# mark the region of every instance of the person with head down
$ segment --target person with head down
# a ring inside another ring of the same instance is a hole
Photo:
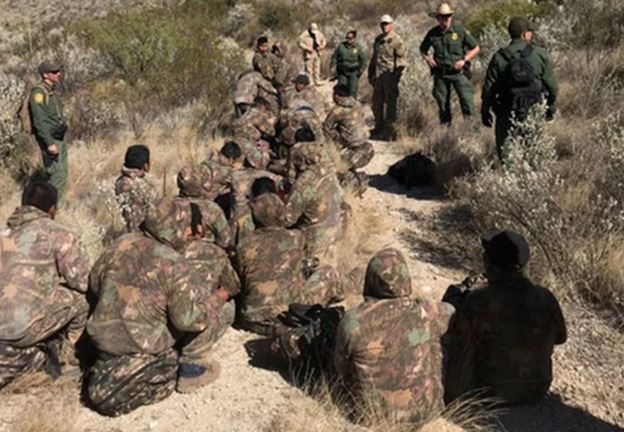
[[[554,295],[546,288],[533,284],[527,276],[527,266],[530,255],[529,245],[521,235],[511,231],[496,231],[484,235],[481,240],[483,246],[486,282],[461,289],[451,286],[443,299],[456,305],[457,313],[450,331],[449,367],[447,377],[446,398],[449,402],[466,394],[477,393],[483,396],[492,396],[508,404],[530,403],[544,396],[549,389],[552,379],[552,357],[554,345],[565,343],[567,336],[565,321],[560,305]]]
[[[174,249],[183,247],[202,231],[189,203],[188,210],[180,212],[179,208],[164,206],[155,211],[150,210],[143,225],[144,233],[130,233],[121,237],[105,249],[91,270],[89,289],[95,300],[94,308],[87,324],[87,331],[97,351],[97,361],[86,373],[86,398],[90,406],[104,415],[115,416],[130,412],[143,405],[155,403],[168,397],[175,390],[182,393],[191,392],[214,381],[220,373],[220,366],[211,356],[211,348],[233,320],[233,307],[225,307],[231,293],[220,285],[220,279]],[[174,215],[175,224],[171,226],[163,215]]]
[[[377,253],[370,261],[366,270],[364,288],[365,301],[354,309],[347,312],[339,323],[333,360],[338,382],[352,403],[355,417],[365,420],[366,413],[381,414],[396,422],[422,424],[443,410],[443,355],[441,338],[446,332],[454,308],[448,303],[434,302],[411,298],[412,291],[410,272],[404,256],[397,249],[389,248]]]
[[[304,254],[304,237],[300,230],[286,228],[286,207],[277,193],[276,184],[269,178],[259,178],[252,185],[252,198],[249,204],[256,229],[240,241],[236,249],[235,262],[242,284],[241,295],[237,298],[238,304],[237,324],[242,328],[263,335],[271,336],[278,321],[278,315],[286,311],[290,303],[326,304],[341,297],[341,281],[338,273],[334,268],[324,265],[311,269],[306,266]]]

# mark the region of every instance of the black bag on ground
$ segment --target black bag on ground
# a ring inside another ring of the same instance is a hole
[[[437,168],[435,162],[420,152],[407,156],[390,167],[387,174],[400,184],[409,187],[422,187],[435,185],[436,173]]]

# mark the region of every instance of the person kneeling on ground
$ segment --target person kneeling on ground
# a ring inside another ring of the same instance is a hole
[[[552,359],[553,347],[566,341],[566,324],[558,301],[548,289],[533,284],[526,275],[526,267],[530,254],[529,246],[523,237],[511,231],[499,231],[483,235],[482,241],[487,282],[449,287],[443,299],[456,305],[457,313],[449,332],[451,337],[446,392],[446,398],[449,402],[469,392],[479,392],[483,395],[499,398],[509,404],[529,403],[543,397],[549,389],[552,379]]]
[[[88,307],[85,295],[90,267],[75,235],[68,229],[54,220],[58,195],[54,187],[47,183],[37,182],[26,187],[22,197],[22,205],[16,209],[9,219],[6,230],[0,232],[0,335],[0,389],[19,376],[42,369],[56,378],[61,372],[60,367],[64,364],[77,364],[75,346],[83,332],[87,317]]]
[[[96,411],[112,416],[128,413],[141,406],[165,399],[176,389],[183,393],[192,391],[214,381],[220,373],[220,365],[210,358],[210,350],[217,339],[222,335],[229,324],[224,318],[223,308],[230,296],[225,289],[214,286],[217,282],[216,278],[208,279],[171,247],[158,241],[159,232],[151,232],[146,228],[145,235],[134,233],[126,234],[107,247],[95,264],[90,275],[90,291],[97,300],[93,313],[87,324],[87,331],[98,351],[98,359],[87,375],[87,400]],[[199,230],[189,222],[188,236]],[[150,226],[149,213],[145,225]]]
[[[424,423],[431,416],[435,416],[443,407],[443,364],[441,338],[446,332],[454,309],[450,304],[411,299],[411,276],[405,259],[400,251],[390,248],[378,252],[370,261],[366,270],[364,289],[365,301],[355,309],[347,312],[339,323],[334,356],[334,365],[339,382],[352,398],[356,418],[366,420],[365,414],[372,410],[399,422]]]

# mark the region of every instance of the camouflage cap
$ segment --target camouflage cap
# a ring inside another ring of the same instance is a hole
[[[213,176],[212,169],[208,166],[204,164],[188,167],[183,167],[179,172],[177,178],[177,183],[181,196],[186,197],[207,197],[208,192],[211,190],[213,183]]]
[[[321,160],[322,156],[319,144],[314,142],[299,142],[292,147],[291,154],[291,161],[295,167],[303,168],[318,164]]]
[[[185,232],[190,227],[191,221],[190,201],[172,197],[166,197],[156,202],[148,209],[143,226],[145,231],[154,238],[162,243],[169,245],[178,250],[184,246],[186,237]]]
[[[286,211],[284,203],[277,194],[271,193],[265,193],[252,199],[249,204],[252,212],[253,218],[256,224],[262,227],[286,227]]]
[[[370,260],[366,272],[364,290],[364,296],[378,298],[390,298],[407,297],[411,295],[411,278],[408,266],[404,256],[399,250],[392,248],[388,248],[379,252]]]

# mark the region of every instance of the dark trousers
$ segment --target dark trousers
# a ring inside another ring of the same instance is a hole
[[[397,117],[397,103],[399,95],[399,75],[393,72],[388,71],[381,74],[373,83],[374,88],[373,93],[372,108],[375,119],[375,129],[380,130],[393,130]]]

